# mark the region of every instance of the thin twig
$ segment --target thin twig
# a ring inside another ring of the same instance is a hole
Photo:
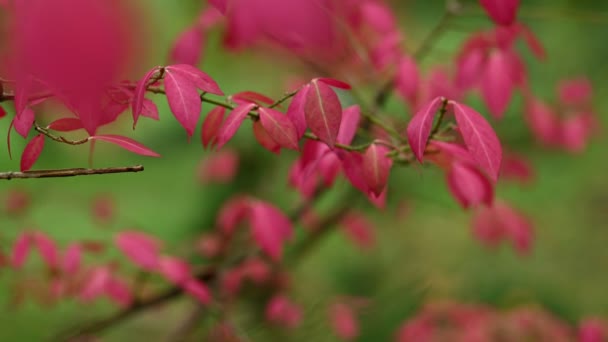
[[[7,172],[0,172],[0,179],[6,180],[17,179],[44,178],[56,178],[65,177],[82,176],[108,174],[138,172],[144,171],[144,167],[141,165],[134,165],[136,166],[100,168],[96,169],[82,168],[57,169],[43,170],[38,170],[22,172],[11,171]]]

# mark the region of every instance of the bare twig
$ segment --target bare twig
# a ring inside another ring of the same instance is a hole
[[[0,180],[40,178],[54,178],[80,176],[97,175],[105,174],[122,173],[139,172],[144,171],[144,167],[141,165],[134,165],[136,166],[100,168],[96,169],[82,168],[57,169],[45,170],[40,170],[21,172],[12,171],[6,172],[0,172]]]

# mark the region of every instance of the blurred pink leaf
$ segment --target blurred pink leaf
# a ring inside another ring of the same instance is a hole
[[[293,98],[287,110],[286,114],[291,120],[294,123],[297,133],[298,140],[302,137],[305,132],[307,128],[305,113],[305,109],[307,94],[311,86],[307,84],[308,85],[303,86]]]
[[[416,102],[420,88],[420,73],[416,61],[411,57],[406,55],[401,58],[398,66],[395,83],[396,90],[398,91],[399,95],[413,107]]]
[[[158,269],[159,263],[159,250],[161,247],[161,242],[155,238],[142,232],[132,231],[123,231],[115,235],[114,241],[119,250],[133,262],[133,263],[146,270],[151,271]]]
[[[122,279],[115,276],[110,276],[107,280],[105,284],[105,292],[110,298],[113,301],[122,307],[125,308],[129,307],[133,301],[133,297],[131,292],[130,285]]]
[[[151,150],[142,144],[132,139],[123,136],[113,135],[98,135],[89,137],[90,140],[99,140],[115,144],[131,152],[145,156],[156,157],[160,157],[159,154]]]
[[[50,123],[47,128],[51,130],[62,132],[68,132],[80,129],[83,129],[82,123],[79,119],[75,118],[61,118]]]
[[[341,144],[345,144],[347,145],[351,143],[355,136],[360,122],[361,114],[361,110],[358,105],[354,105],[344,109],[342,115],[342,120],[336,141]]]
[[[224,149],[210,156],[202,161],[199,168],[198,178],[203,184],[214,183],[227,183],[233,180],[238,171],[239,163],[239,155],[234,151]]]
[[[483,204],[490,206],[492,204],[494,196],[494,191],[492,183],[475,167],[465,163],[455,162],[447,173],[447,180],[448,186],[453,196],[460,204],[465,209]]]
[[[19,114],[15,116],[13,122],[15,130],[19,134],[24,138],[27,138],[29,132],[34,123],[34,119],[35,115],[33,110],[31,108],[27,107]]]
[[[341,225],[347,237],[359,247],[364,250],[373,247],[375,244],[374,228],[371,222],[361,214],[353,212],[349,212],[341,221]]]
[[[483,71],[481,82],[481,92],[484,100],[491,114],[496,118],[502,118],[512,97],[515,86],[513,79],[513,71],[508,56],[499,50],[490,54],[486,63],[485,69]]]
[[[298,326],[302,319],[302,313],[300,308],[283,295],[276,295],[270,299],[266,307],[265,315],[267,320],[274,323],[282,325],[288,328],[294,328]]]
[[[366,151],[363,155],[363,176],[367,184],[369,189],[375,196],[379,196],[383,191],[386,188],[391,166],[391,159],[385,155],[390,151],[387,147],[374,143],[368,147]]]
[[[54,269],[58,267],[59,261],[57,247],[54,241],[50,239],[47,235],[41,232],[37,231],[32,234],[32,241],[38,250],[43,259],[49,268]]]
[[[26,146],[21,156],[20,169],[22,172],[29,171],[33,166],[38,159],[44,147],[45,140],[43,135],[39,134],[32,139]]]
[[[315,79],[317,80],[324,83],[329,86],[345,90],[347,90],[352,89],[350,85],[342,81],[330,78],[319,78]]]
[[[145,97],[146,88],[150,79],[158,73],[161,67],[157,66],[147,72],[142,79],[138,81],[134,93],[132,103],[133,126],[134,128],[142,111]]]
[[[62,259],[61,268],[64,273],[69,274],[75,274],[80,268],[82,257],[82,247],[78,244],[70,244],[65,250]]]
[[[170,52],[170,62],[174,64],[185,64],[195,66],[199,63],[203,52],[205,37],[203,30],[199,25],[193,25],[180,33],[173,45]]]
[[[159,260],[159,272],[168,280],[173,283],[178,285],[185,284],[191,277],[191,273],[190,266],[183,260],[176,257],[168,256],[162,256]]]
[[[234,102],[238,104],[249,103],[254,103],[258,105],[270,105],[276,102],[272,99],[260,93],[251,91],[244,91],[232,95],[231,98]]]
[[[32,240],[30,234],[26,232],[20,234],[13,245],[11,260],[11,263],[14,268],[19,269],[23,266],[31,249],[32,245]]]
[[[262,250],[274,260],[277,261],[281,259],[282,250],[284,242],[292,237],[293,233],[293,229],[292,224],[288,217],[272,205],[268,203],[260,201],[256,201],[251,204],[251,216],[250,220],[253,237]]]
[[[489,16],[496,24],[501,25],[508,26],[514,23],[516,19],[516,16],[519,5],[519,0],[479,0],[481,5]]]
[[[329,313],[330,319],[334,332],[341,340],[348,341],[356,339],[359,335],[359,323],[352,308],[343,303],[335,303],[330,308]]]
[[[184,290],[203,304],[208,304],[211,300],[211,292],[204,283],[195,279],[189,279],[183,286]]]

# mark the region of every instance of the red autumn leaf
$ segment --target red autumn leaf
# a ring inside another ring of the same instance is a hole
[[[316,80],[324,83],[332,87],[335,87],[341,89],[347,90],[352,89],[350,85],[342,81],[330,78],[317,78]]]
[[[169,73],[178,75],[182,78],[188,81],[202,91],[212,94],[223,96],[224,94],[218,85],[209,75],[202,71],[191,65],[185,64],[177,64],[166,67],[166,71]]]
[[[465,51],[458,59],[457,64],[456,85],[463,89],[468,89],[476,84],[483,72],[485,65],[485,52],[481,49],[477,48],[469,51]]]
[[[116,215],[116,204],[114,198],[109,195],[96,195],[91,204],[91,215],[94,220],[99,223],[107,225],[112,222],[112,221]]]
[[[515,180],[523,184],[529,183],[533,181],[535,177],[535,173],[530,161],[526,159],[522,156],[510,153],[512,154],[505,155],[501,167],[501,179],[508,179]]]
[[[205,148],[208,146],[213,146],[216,141],[218,132],[221,126],[224,119],[225,113],[225,107],[216,106],[208,113],[203,122],[201,130],[201,137],[202,143]]]
[[[57,247],[54,241],[50,239],[47,235],[41,232],[34,232],[31,237],[34,244],[38,250],[42,258],[49,267],[54,269],[58,266],[59,260],[58,256]]]
[[[310,89],[310,85],[306,84],[308,85],[303,86],[293,98],[287,110],[286,114],[291,120],[294,124],[296,128],[298,139],[300,139],[304,134],[307,128],[305,113],[305,108],[307,93]]]
[[[357,152],[352,151],[352,152],[341,153],[340,156],[342,163],[343,170],[346,177],[353,186],[357,189],[363,193],[367,195],[370,191],[363,173],[363,155]]]
[[[217,134],[217,143],[216,145],[218,149],[228,142],[235,134],[248,114],[256,105],[252,103],[244,104],[237,107],[228,115],[226,119],[220,127]]]
[[[490,54],[481,80],[481,92],[484,100],[491,114],[496,118],[502,118],[512,97],[515,86],[511,62],[507,54],[497,50]]]
[[[356,339],[359,334],[359,324],[353,309],[347,305],[342,303],[336,303],[331,306],[329,312],[330,320],[335,334],[342,340],[348,341]]]
[[[361,111],[359,105],[353,105],[343,110],[342,119],[338,135],[336,141],[341,144],[345,144],[347,145],[351,143],[355,136],[360,123]]]
[[[502,157],[502,148],[499,140],[495,132],[486,120],[478,113],[473,109],[465,105],[451,101],[453,107],[456,120],[461,134],[468,150],[482,170],[486,172],[492,181],[496,181],[499,174]]]
[[[61,268],[64,273],[69,274],[75,274],[80,268],[82,257],[82,247],[78,244],[70,244],[64,252],[61,263]]]
[[[202,105],[196,87],[191,79],[181,73],[172,71],[172,69],[166,68],[165,77],[164,81],[167,100],[171,111],[177,120],[186,130],[188,136],[192,136],[196,127],[200,114]]]
[[[89,137],[90,140],[99,140],[115,144],[131,152],[145,156],[160,157],[159,154],[151,150],[142,144],[132,139],[123,136],[113,135],[97,135]]]
[[[154,120],[159,120],[159,114],[158,109],[155,103],[152,101],[148,99],[144,99],[143,104],[141,115],[142,116],[150,118]]]
[[[225,234],[232,234],[237,226],[246,218],[249,213],[249,199],[245,197],[239,197],[241,196],[232,198],[224,204],[220,210],[218,215],[216,224],[221,231]]]
[[[133,124],[134,128],[142,111],[143,107],[144,98],[146,90],[147,85],[150,80],[162,67],[156,66],[147,72],[141,80],[137,84],[133,96],[132,106]]]
[[[481,5],[489,16],[495,23],[499,25],[508,26],[514,23],[516,19],[517,10],[519,6],[519,0],[479,0]]]
[[[524,112],[527,125],[528,125],[534,135],[534,137],[544,144],[547,145],[552,145],[560,143],[561,125],[560,119],[552,108],[544,102],[535,98],[531,98],[526,101],[525,112]]]
[[[586,114],[582,114],[578,114],[564,119],[561,124],[561,143],[569,152],[582,152],[586,147],[588,140],[592,133],[593,124],[589,119]]]
[[[415,104],[419,91],[421,81],[420,78],[420,73],[417,65],[414,59],[409,56],[404,56],[399,63],[395,83],[396,89],[401,97],[411,105]]]
[[[226,149],[213,154],[201,162],[198,172],[198,178],[200,182],[204,184],[213,183],[228,183],[232,181],[238,172],[239,162],[239,155],[234,151]]]
[[[493,248],[499,245],[505,237],[505,231],[503,226],[496,219],[492,207],[480,207],[475,213],[472,220],[473,233],[476,239],[477,239],[485,246]]]
[[[533,239],[533,230],[532,225],[527,217],[504,202],[500,200],[496,200],[492,206],[487,208],[480,208],[476,214],[473,221],[473,227],[475,235],[484,243],[491,247],[493,247],[504,240],[508,238],[516,251],[521,255],[527,254],[531,250]]]
[[[269,105],[273,104],[276,101],[262,94],[256,92],[250,91],[244,91],[238,93],[231,96],[231,98],[234,102],[238,104],[249,103],[254,103],[258,105],[264,104]]]
[[[559,100],[564,104],[571,105],[583,105],[588,103],[591,99],[593,91],[591,82],[586,78],[583,77],[579,78],[560,81],[557,86],[557,91]]]
[[[32,139],[26,146],[22,154],[20,164],[20,170],[23,172],[30,170],[38,159],[44,147],[44,137],[41,133]]]
[[[31,237],[29,233],[25,232],[25,233],[20,234],[14,244],[12,249],[11,264],[14,268],[18,269],[22,267],[25,262],[30,251],[32,246],[32,241]]]
[[[410,121],[407,128],[407,133],[408,141],[416,158],[422,163],[423,157],[432,128],[435,115],[445,99],[441,97],[437,97],[421,108]]]
[[[115,276],[110,276],[107,280],[105,284],[105,293],[111,300],[119,305],[124,308],[128,307],[132,304],[133,300],[133,296],[131,292],[131,288],[127,282],[122,279]]]
[[[124,231],[119,233],[115,237],[114,242],[121,252],[129,258],[131,262],[148,271],[153,271],[157,269],[159,264],[159,249],[162,247],[160,241],[144,233],[135,231]]]
[[[334,90],[324,83],[314,79],[310,84],[309,90],[307,91],[304,109],[306,121],[307,125],[314,134],[322,141],[332,148],[334,147],[342,119],[342,108],[339,99]]]
[[[483,204],[491,206],[494,196],[494,191],[492,183],[486,177],[486,176],[475,167],[467,163],[455,162],[446,175],[448,186],[454,197],[461,205],[465,209]]]
[[[81,122],[78,118],[61,118],[50,123],[47,127],[47,129],[62,132],[68,132],[80,129],[84,129]]]
[[[271,138],[281,146],[281,147],[295,150],[299,150],[299,145],[296,128],[290,119],[284,114],[272,109],[261,107],[259,109],[260,121],[265,130]]]
[[[175,284],[180,285],[185,284],[191,277],[191,273],[190,266],[183,260],[176,257],[166,256],[162,256],[159,261],[159,271],[166,279]]]
[[[170,62],[176,64],[186,64],[195,66],[199,63],[203,51],[203,47],[205,40],[205,36],[202,29],[199,25],[195,25],[188,28],[179,35],[172,48],[170,54]]]
[[[255,121],[253,124],[253,130],[254,136],[259,143],[265,148],[271,152],[276,154],[280,154],[281,145],[278,144],[267,132],[260,121]]]
[[[96,267],[88,272],[84,281],[84,284],[81,289],[79,295],[80,300],[84,302],[89,302],[106,293],[106,286],[111,276],[110,270],[106,267]]]
[[[23,138],[27,138],[29,132],[34,122],[34,116],[35,116],[34,112],[31,108],[27,107],[20,114],[16,115],[13,121],[14,127],[18,134],[20,134]]]
[[[211,292],[204,283],[195,279],[189,279],[183,286],[184,290],[189,294],[201,302],[201,303],[206,304],[211,300]]]
[[[265,202],[257,201],[250,205],[251,214],[250,219],[253,238],[263,251],[276,261],[281,260],[282,248],[285,240],[290,239],[292,235],[292,225],[290,220],[283,213],[273,206]]]
[[[346,236],[359,247],[364,250],[373,247],[375,243],[374,228],[372,224],[362,215],[357,213],[351,212],[341,220],[341,225]]]
[[[519,31],[521,32],[526,43],[528,47],[537,58],[541,60],[545,60],[547,58],[545,49],[542,44],[532,30],[525,25],[519,24],[518,27]]]
[[[390,171],[391,161],[386,155],[389,151],[387,147],[377,144],[373,144],[367,148],[367,149],[363,156],[363,176],[369,189],[375,196],[379,196],[383,191],[386,188]]]
[[[5,109],[4,108],[0,106],[0,119],[4,118],[5,117],[7,113]]]
[[[288,328],[295,328],[301,322],[302,316],[301,309],[290,300],[290,299],[283,295],[275,295],[268,303],[265,312],[266,319],[271,322],[282,325]]]

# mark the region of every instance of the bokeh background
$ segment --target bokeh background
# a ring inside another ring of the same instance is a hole
[[[449,194],[441,172],[431,167],[393,168],[387,210],[381,213],[362,201],[355,201],[376,224],[377,247],[363,253],[337,232],[330,235],[293,268],[293,298],[303,306],[305,321],[291,336],[291,340],[313,341],[334,340],[327,323],[326,305],[336,295],[366,296],[374,303],[361,313],[362,341],[389,340],[402,322],[426,302],[444,299],[487,304],[503,309],[524,305],[543,307],[570,323],[591,315],[608,317],[608,184],[605,135],[597,136],[583,153],[573,154],[538,147],[522,119],[521,95],[517,96],[504,120],[494,123],[503,141],[532,160],[537,175],[533,183],[526,186],[503,184],[497,194],[532,217],[536,229],[532,254],[523,258],[507,246],[490,251],[479,244],[471,235],[470,214],[461,210]],[[204,151],[196,135],[190,143],[180,125],[172,118],[164,97],[157,97],[161,122],[141,119],[137,130],[132,132],[129,115],[107,129],[134,137],[162,155],[161,159],[143,158],[111,146],[99,144],[95,159],[95,167],[145,164],[144,173],[73,178],[5,181],[0,184],[0,195],[4,200],[12,190],[24,191],[31,196],[31,206],[23,216],[0,212],[0,242],[5,252],[23,228],[39,228],[63,244],[80,239],[98,239],[110,243],[115,232],[130,227],[150,232],[166,241],[167,250],[179,255],[184,243],[212,226],[221,203],[234,194],[248,192],[279,204],[285,210],[297,206],[299,196],[287,186],[286,173],[296,154],[285,151],[279,160],[256,144],[249,130],[243,129],[227,147],[241,152],[241,167],[235,181],[228,184],[201,184],[197,179],[197,168],[212,152]],[[548,59],[541,64],[526,53],[532,90],[546,99],[554,99],[556,81],[575,76],[588,76],[594,85],[594,103],[601,122],[606,122],[608,62],[608,5],[605,1],[525,0],[519,18],[536,32],[547,49]],[[43,277],[34,259],[21,276],[0,268],[0,341],[39,341],[66,327],[107,315],[117,309],[105,301],[85,306],[67,301],[48,308],[28,299],[18,307],[12,306],[16,277]],[[208,42],[201,68],[215,78],[227,94],[252,89],[278,98],[285,90],[285,81],[294,74],[294,66],[255,52],[228,53],[220,47],[220,32],[215,32]],[[149,20],[149,59],[141,61],[143,69],[165,63],[173,39],[194,20],[203,4],[199,1],[147,0],[141,14]],[[182,299],[119,324],[103,335],[105,340],[163,340],[186,315],[192,303]],[[415,49],[440,17],[445,3],[437,1],[394,1],[409,49]],[[452,27],[439,40],[422,67],[448,62],[470,31],[492,27],[481,11],[456,18]],[[87,148],[48,143],[36,168],[87,167]],[[254,340],[266,340],[271,335],[259,316],[263,313],[243,309],[238,318],[243,334]],[[91,203],[100,196],[110,196],[116,204],[116,218],[110,225],[100,225],[91,218]],[[19,158],[10,159],[5,147],[0,150],[0,170],[18,170]],[[385,112],[408,115],[398,100],[393,99]],[[22,151],[25,141],[13,134],[12,149]],[[9,120],[0,120],[0,132],[7,132]],[[484,108],[479,99],[471,98],[472,107]],[[334,191],[338,192],[350,186],[340,181]],[[111,249],[103,258],[120,257]],[[332,203],[331,194],[321,207]]]

